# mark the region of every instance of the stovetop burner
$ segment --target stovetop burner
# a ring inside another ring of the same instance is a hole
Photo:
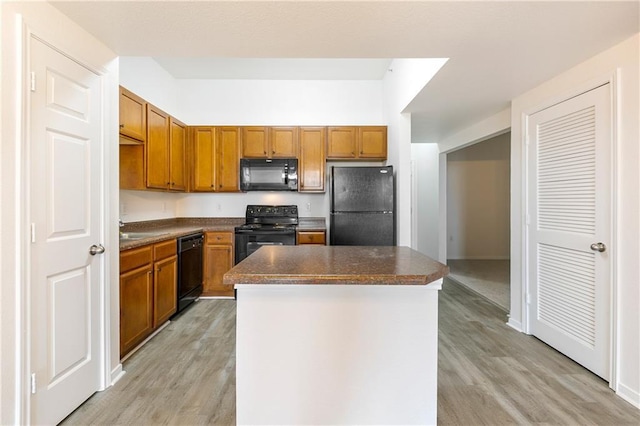
[[[245,224],[238,227],[236,227],[236,231],[252,232],[250,231],[291,232],[295,227],[298,223],[298,209],[296,205],[283,205],[279,206],[261,205],[248,205],[246,209]]]
[[[246,214],[245,216],[246,224],[255,224],[286,225],[298,225],[298,209],[296,205],[281,205],[277,206],[261,205],[248,205],[246,209]]]

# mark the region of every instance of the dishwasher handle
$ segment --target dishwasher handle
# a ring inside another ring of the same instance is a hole
[[[192,235],[184,237],[178,239],[178,252],[181,253],[191,249],[197,248],[202,246],[204,238],[203,234],[198,234],[196,235]]]

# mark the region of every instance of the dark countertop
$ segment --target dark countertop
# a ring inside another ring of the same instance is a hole
[[[341,246],[303,245],[299,246],[265,246],[241,262],[224,275],[224,284],[341,284],[364,285],[425,285],[443,277],[449,273],[448,267],[408,247],[375,247]]]
[[[163,233],[160,235],[155,235],[140,239],[124,240],[120,240],[119,249],[122,251],[172,239],[199,232],[234,232],[234,228],[245,223],[245,218],[180,218],[156,220],[127,223],[120,231],[125,233],[130,232],[144,232]],[[299,218],[299,224],[298,229],[305,231],[326,231],[325,218]]]
[[[175,219],[167,219],[128,223],[122,228],[120,228],[121,232],[145,232],[162,233],[162,235],[154,235],[143,239],[127,240],[120,240],[119,249],[122,251],[172,239],[199,232],[234,232],[234,228],[244,223],[245,218],[177,218]]]

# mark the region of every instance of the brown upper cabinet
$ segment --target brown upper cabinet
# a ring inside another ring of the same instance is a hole
[[[147,188],[160,189],[168,189],[170,185],[169,170],[170,166],[169,159],[169,115],[151,104],[147,104],[147,138],[146,161],[147,168],[146,179]]]
[[[193,175],[192,190],[200,192],[239,192],[239,171],[240,147],[240,128],[228,126],[221,127],[201,126],[191,128],[193,169]]]
[[[187,136],[187,129],[186,125],[170,116],[169,158],[169,168],[170,184],[169,189],[176,191],[187,191],[187,186],[186,150]]]
[[[387,157],[387,130],[386,126],[340,126],[336,127],[329,127],[327,131],[327,160],[352,160],[356,159],[371,160],[385,160]]]
[[[298,131],[297,127],[262,127],[253,126],[242,128],[242,158],[297,158],[298,146]]]
[[[297,158],[298,154],[298,142],[299,132],[297,127],[269,127],[269,135],[271,158]]]
[[[119,131],[120,135],[125,137],[123,141],[121,137],[121,143],[142,142],[146,141],[146,133],[147,129],[146,122],[146,107],[147,103],[143,99],[124,88],[120,86],[119,95]]]
[[[364,126],[362,127],[358,127],[358,138],[357,136],[358,145],[357,158],[375,159],[387,159],[387,126]]]
[[[147,104],[147,122],[148,128],[147,132],[146,167],[146,188],[167,190],[186,191],[185,153],[186,141],[186,126],[182,123],[151,104]]]
[[[298,168],[299,180],[299,192],[325,192],[325,176],[326,160],[325,155],[326,131],[326,127],[302,127],[299,129],[300,143],[300,155]]]
[[[339,127],[328,127],[327,132],[327,159],[351,159],[356,158],[357,146],[356,138],[357,134],[357,130],[356,127],[348,127],[343,126]]]

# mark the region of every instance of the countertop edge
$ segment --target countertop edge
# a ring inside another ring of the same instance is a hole
[[[424,286],[444,277],[447,273],[435,273],[428,275],[365,275],[361,276],[351,275],[317,276],[310,277],[305,275],[284,277],[279,275],[273,275],[225,274],[223,280],[224,285],[232,286],[245,284],[250,285],[356,285],[397,285]]]

